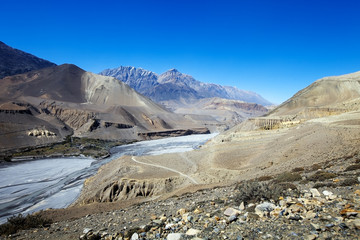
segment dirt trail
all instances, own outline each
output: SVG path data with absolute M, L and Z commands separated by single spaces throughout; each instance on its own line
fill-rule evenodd
M 171 168 L 166 167 L 161 165 L 148 163 L 141 162 L 135 159 L 134 155 L 131 159 L 135 162 L 139 164 L 142 164 L 154 167 L 160 168 L 173 172 L 180 174 L 180 175 L 185 177 L 189 179 L 192 183 L 197 184 L 199 183 L 193 178 L 181 172 Z

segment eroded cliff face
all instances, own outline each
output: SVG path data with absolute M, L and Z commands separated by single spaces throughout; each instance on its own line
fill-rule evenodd
M 68 135 L 72 133 L 71 129 L 68 126 L 58 119 L 45 111 L 30 104 L 13 102 L 7 102 L 9 103 L 0 104 L 0 119 L 2 120 L 0 124 L 0 153 L 13 150 L 17 151 L 17 150 L 28 147 L 43 146 L 61 141 Z
M 98 189 L 96 193 L 86 199 L 77 201 L 82 203 L 80 204 L 86 204 L 96 202 L 115 202 L 123 200 L 127 200 L 143 198 L 143 199 L 157 197 L 163 194 L 169 193 L 173 191 L 177 186 L 181 180 L 175 177 L 176 178 L 153 179 L 143 180 L 122 178 Z
M 49 102 L 45 101 L 40 104 L 40 106 L 44 112 L 45 110 L 47 113 L 52 115 L 58 118 L 73 129 L 73 130 L 77 130 L 83 126 L 91 120 L 95 119 L 96 114 L 93 112 L 86 110 L 65 108 L 58 105 L 54 102 Z

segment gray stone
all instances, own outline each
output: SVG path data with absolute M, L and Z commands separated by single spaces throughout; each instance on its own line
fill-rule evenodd
M 275 209 L 276 206 L 272 203 L 268 202 L 264 202 L 264 203 L 258 205 L 255 207 L 261 211 L 265 211 L 269 212 Z
M 235 215 L 233 215 L 229 217 L 228 220 L 229 223 L 233 222 L 237 220 L 237 216 Z
M 201 230 L 190 228 L 192 229 L 189 229 L 186 233 L 186 235 L 190 236 L 194 236 L 202 232 L 201 231 Z
M 325 190 L 322 192 L 325 196 L 329 196 L 334 194 L 333 193 L 329 191 Z
M 318 231 L 322 230 L 321 229 L 320 225 L 314 223 L 310 223 L 311 227 L 315 230 Z
M 244 202 L 241 202 L 240 206 L 239 207 L 240 210 L 243 211 L 245 210 L 245 207 Z
M 235 216 L 239 215 L 240 212 L 237 210 L 233 208 L 227 208 L 224 213 L 224 215 L 229 217 L 233 215 L 237 215 Z
M 84 228 L 83 232 L 84 234 L 88 234 L 89 232 L 94 231 L 90 228 Z
M 311 192 L 313 197 L 320 197 L 321 196 L 319 192 L 316 188 L 311 188 L 310 191 Z
M 136 233 L 135 233 L 131 236 L 131 240 L 138 240 L 139 239 L 139 235 Z
M 172 233 L 168 234 L 166 239 L 169 240 L 180 240 L 184 239 L 184 234 L 180 233 Z

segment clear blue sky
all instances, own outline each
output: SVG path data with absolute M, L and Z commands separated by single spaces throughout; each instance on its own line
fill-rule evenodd
M 279 1 L 261 0 L 207 1 L 169 0 L 165 1 L 139 0 L 114 1 L 106 0 L 69 1 L 37 0 L 28 1 L 1 0 L 0 7 L 0 40 L 11 46 L 25 51 L 59 64 L 66 63 L 73 63 L 86 70 L 97 73 L 106 68 L 113 68 L 121 65 L 140 67 L 159 73 L 174 67 L 200 81 L 235 86 L 241 89 L 255 91 L 274 103 L 281 103 L 303 88 L 321 77 L 360 71 L 360 1 L 356 0 L 323 1 L 311 0 L 293 0 Z

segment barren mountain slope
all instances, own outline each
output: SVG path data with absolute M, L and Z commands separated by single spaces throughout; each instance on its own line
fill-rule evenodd
M 188 114 L 204 115 L 211 116 L 217 120 L 221 122 L 226 123 L 230 127 L 243 121 L 251 117 L 255 117 L 263 115 L 269 111 L 261 105 L 253 103 L 249 103 L 237 100 L 232 100 L 220 98 L 204 98 L 204 99 L 189 101 L 188 100 L 186 104 L 178 101 L 167 101 L 166 103 L 162 103 L 168 108 L 174 110 L 175 113 Z
M 63 124 L 62 128 L 68 125 L 68 129 L 74 131 L 75 136 L 108 139 L 137 139 L 176 134 L 184 134 L 189 128 L 194 131 L 207 132 L 203 122 L 194 120 L 172 113 L 133 90 L 126 84 L 111 77 L 86 72 L 74 65 L 65 64 L 59 66 L 47 68 L 18 75 L 6 77 L 0 81 L 0 95 L 1 102 L 14 102 L 18 104 L 27 104 L 36 110 L 37 115 L 32 114 L 31 117 L 40 118 L 44 121 L 54 118 L 60 120 Z M 16 135 L 19 140 L 19 145 L 34 145 L 31 136 L 23 138 Z M 4 116 L 2 132 L 11 124 Z M 39 125 L 35 124 L 28 125 L 27 130 L 40 128 L 45 124 Z M 38 138 L 48 138 L 48 136 L 42 136 Z M 51 142 L 60 140 L 53 138 Z M 213 119 L 211 123 L 217 123 Z M 4 114 L 11 114 L 5 111 Z M 18 133 L 23 134 L 19 129 Z
M 340 76 L 328 77 L 318 80 L 306 88 L 300 91 L 288 100 L 269 113 L 270 116 L 296 115 L 300 118 L 309 118 L 316 117 L 316 111 L 321 116 L 321 112 L 334 112 L 336 113 L 359 109 L 358 99 L 360 96 L 360 72 Z
M 11 47 L 0 41 L 0 80 L 4 77 L 27 72 L 56 65 L 55 64 L 43 59 L 41 59 L 28 53 L 22 51 Z

